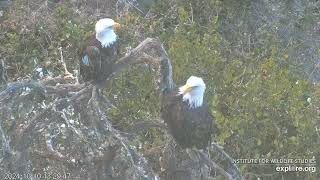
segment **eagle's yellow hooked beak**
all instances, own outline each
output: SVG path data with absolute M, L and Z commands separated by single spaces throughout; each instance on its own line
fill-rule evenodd
M 179 93 L 183 95 L 184 95 L 191 91 L 192 89 L 192 87 L 186 84 L 186 85 L 180 87 L 179 89 Z

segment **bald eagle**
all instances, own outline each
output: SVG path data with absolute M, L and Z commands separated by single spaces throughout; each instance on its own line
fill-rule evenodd
M 80 74 L 85 82 L 91 82 L 94 84 L 103 84 L 107 77 L 112 73 L 112 69 L 115 62 L 117 58 L 118 50 L 118 37 L 114 29 L 120 28 L 120 24 L 109 18 L 99 19 L 95 25 L 95 34 L 87 39 L 83 45 L 80 51 L 80 62 L 79 60 L 80 68 Z
M 163 95 L 161 111 L 161 116 L 167 125 L 171 134 L 177 143 L 183 148 L 190 148 L 194 147 L 201 149 L 205 149 L 210 141 L 214 129 L 214 119 L 211 113 L 209 108 L 204 101 L 203 98 L 206 87 L 204 82 L 201 77 L 191 76 L 187 81 L 185 85 L 177 89 L 173 87 L 166 90 Z

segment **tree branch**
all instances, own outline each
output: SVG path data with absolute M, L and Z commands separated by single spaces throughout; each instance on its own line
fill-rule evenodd
M 196 149 L 191 149 L 191 151 L 194 151 L 198 156 L 201 162 L 203 162 L 208 165 L 207 166 L 211 167 L 215 169 L 227 179 L 229 180 L 233 180 L 233 177 L 227 172 L 213 161 L 208 157 L 208 155 L 201 151 Z M 189 152 L 190 154 L 190 151 Z
M 232 175 L 234 179 L 239 180 L 244 180 L 238 167 L 233 163 L 233 159 L 218 145 L 214 142 L 212 142 L 210 147 L 208 148 L 213 150 L 211 151 L 214 152 L 216 155 L 217 153 L 219 157 L 227 161 L 228 167 L 230 167 L 232 170 Z

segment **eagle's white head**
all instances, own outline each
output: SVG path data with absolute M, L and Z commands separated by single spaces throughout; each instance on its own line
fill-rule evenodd
M 96 39 L 100 41 L 103 47 L 107 47 L 112 44 L 117 40 L 117 36 L 114 30 L 120 28 L 120 24 L 109 18 L 105 18 L 103 19 L 99 19 L 101 20 L 97 21 L 96 26 L 95 24 Z
M 196 108 L 202 106 L 203 102 L 203 97 L 206 87 L 204 82 L 201 77 L 191 76 L 187 81 L 185 85 L 180 87 L 179 90 L 179 94 L 183 95 L 183 101 L 188 101 L 190 108 Z

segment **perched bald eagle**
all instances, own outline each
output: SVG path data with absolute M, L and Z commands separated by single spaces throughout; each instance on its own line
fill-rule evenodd
M 185 85 L 180 87 L 179 89 L 173 87 L 168 89 L 164 91 L 163 100 L 162 98 L 161 116 L 168 126 L 170 132 L 173 137 L 178 144 L 183 148 L 190 148 L 194 147 L 201 149 L 205 149 L 210 141 L 214 129 L 214 119 L 212 115 L 208 106 L 204 102 L 203 98 L 206 87 L 204 81 L 200 78 L 195 76 L 191 76 L 187 81 Z
M 107 77 L 112 73 L 112 69 L 115 62 L 117 58 L 118 50 L 118 37 L 114 29 L 120 28 L 120 24 L 109 18 L 99 19 L 95 25 L 95 34 L 87 39 L 83 45 L 80 51 L 80 62 L 79 60 L 80 68 L 80 74 L 85 82 L 91 81 L 94 84 L 103 84 Z

